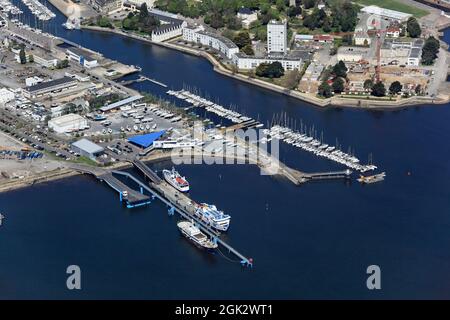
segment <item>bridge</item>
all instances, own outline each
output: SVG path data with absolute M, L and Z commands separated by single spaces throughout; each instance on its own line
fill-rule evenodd
M 132 162 L 135 167 L 142 173 L 143 173 L 145 177 L 155 184 L 160 184 L 162 181 L 162 179 L 152 170 L 143 162 L 140 160 L 137 159 Z
M 132 208 L 145 205 L 150 203 L 150 196 L 143 194 L 143 189 L 141 188 L 140 192 L 137 191 L 131 188 L 113 176 L 111 172 L 96 176 L 98 180 L 105 182 L 108 185 L 113 189 L 119 193 L 121 202 L 124 201 L 126 202 L 128 208 Z

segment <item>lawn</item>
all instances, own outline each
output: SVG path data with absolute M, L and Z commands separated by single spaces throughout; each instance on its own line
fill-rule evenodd
M 354 0 L 354 2 L 359 4 L 366 5 L 375 5 L 384 8 L 411 14 L 415 16 L 416 18 L 420 18 L 430 13 L 426 10 L 421 9 L 407 4 L 401 3 L 400 1 L 394 0 Z

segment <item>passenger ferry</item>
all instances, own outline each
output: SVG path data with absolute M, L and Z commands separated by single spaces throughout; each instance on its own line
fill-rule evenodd
M 186 179 L 186 178 L 181 176 L 175 169 L 176 168 L 172 168 L 172 170 L 163 169 L 163 173 L 164 179 L 177 190 L 181 192 L 188 192 L 189 190 L 189 183 Z
M 186 221 L 181 221 L 177 223 L 177 225 L 182 234 L 188 239 L 196 245 L 202 248 L 209 249 L 215 249 L 219 246 L 218 245 L 210 240 L 209 240 L 207 236 L 201 232 L 199 228 L 195 226 L 192 222 Z
M 215 205 L 211 205 L 204 203 L 198 204 L 194 202 L 195 208 L 195 214 L 203 221 L 207 224 L 216 229 L 222 231 L 227 231 L 229 227 L 231 217 L 223 212 L 224 211 L 219 211 Z
M 360 178 L 356 179 L 360 182 L 364 184 L 369 184 L 378 182 L 383 181 L 387 173 L 383 172 L 375 175 L 367 176 L 360 175 Z

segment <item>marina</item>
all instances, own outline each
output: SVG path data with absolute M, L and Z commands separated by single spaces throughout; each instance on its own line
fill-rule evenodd
M 38 19 L 42 21 L 47 21 L 55 17 L 56 16 L 53 12 L 40 2 L 37 0 L 22 0 L 22 1 L 29 9 L 34 16 Z
M 19 15 L 23 13 L 17 6 L 13 5 L 11 1 L 7 0 L 0 0 L 0 11 L 6 14 L 10 14 L 14 16 Z

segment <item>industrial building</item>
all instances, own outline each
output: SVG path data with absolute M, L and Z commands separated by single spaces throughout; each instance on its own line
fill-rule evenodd
M 95 160 L 100 154 L 104 152 L 104 148 L 94 143 L 87 139 L 82 139 L 73 143 L 72 142 L 71 148 L 73 151 L 81 155 L 89 158 L 93 160 Z
M 267 25 L 267 50 L 269 55 L 274 54 L 285 54 L 287 51 L 287 25 L 286 21 L 281 22 L 275 20 L 271 20 Z
M 81 116 L 77 114 L 68 114 L 66 115 L 52 119 L 48 123 L 48 127 L 58 133 L 66 133 L 74 131 L 82 130 L 88 128 L 88 124 L 86 119 Z
M 139 100 L 143 98 L 144 97 L 140 95 L 136 95 L 136 96 L 129 97 L 125 99 L 118 101 L 114 103 L 109 104 L 102 107 L 99 109 L 103 112 L 107 112 L 118 108 L 125 105 L 130 104 Z
M 412 15 L 407 13 L 381 8 L 377 6 L 373 5 L 369 6 L 368 6 L 361 9 L 362 12 L 373 15 L 376 15 L 384 19 L 396 21 L 401 22 L 406 22 Z
M 416 39 L 412 41 L 410 40 L 406 41 L 398 39 L 385 39 L 380 51 L 381 61 L 382 64 L 400 65 L 411 66 L 419 66 L 420 64 L 422 49 L 424 43 L 423 39 Z
M 134 136 L 129 138 L 128 141 L 133 144 L 142 148 L 147 148 L 153 145 L 154 142 L 165 134 L 166 130 L 162 130 L 162 131 L 150 133 L 147 134 Z
M 45 82 L 43 82 L 24 88 L 23 91 L 25 97 L 30 98 L 36 98 L 44 95 L 49 94 L 60 92 L 77 86 L 78 81 L 69 77 L 65 77 Z
M 72 47 L 67 49 L 66 49 L 69 59 L 77 62 L 81 65 L 89 69 L 89 68 L 93 68 L 98 66 L 98 62 L 90 53 L 85 50 L 76 47 Z

